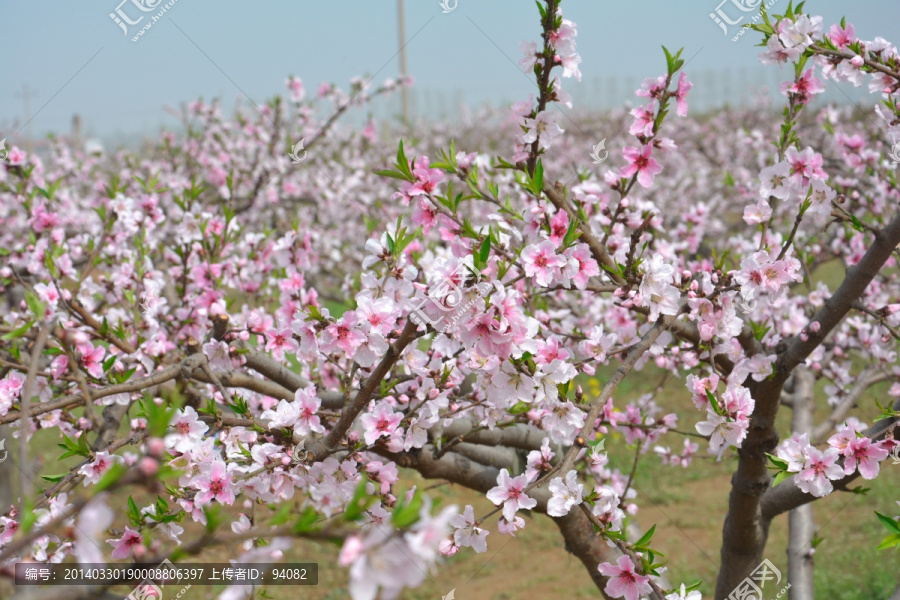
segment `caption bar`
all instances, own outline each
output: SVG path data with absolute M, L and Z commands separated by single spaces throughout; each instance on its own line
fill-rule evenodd
M 196 563 L 176 565 L 168 563 L 136 563 L 128 565 L 15 563 L 15 585 L 110 585 L 149 581 L 164 585 L 168 584 L 215 585 L 225 584 L 264 585 L 318 585 L 318 563 L 294 563 L 274 564 L 252 563 Z

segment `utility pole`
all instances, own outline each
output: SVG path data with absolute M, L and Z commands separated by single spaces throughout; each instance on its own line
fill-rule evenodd
M 76 113 L 77 114 L 73 114 L 71 128 L 71 136 L 73 143 L 76 147 L 80 146 L 81 142 L 81 132 L 82 128 L 80 115 Z
M 401 74 L 404 78 L 408 75 L 406 47 L 405 18 L 404 0 L 397 0 L 398 18 L 398 34 L 399 52 L 400 70 Z M 401 92 L 402 96 L 402 119 L 405 126 L 408 126 L 410 122 L 409 101 L 409 90 L 407 85 L 403 85 Z
M 27 127 L 25 147 L 26 145 L 26 150 L 30 155 L 33 151 L 33 128 L 31 122 L 32 118 L 31 109 L 31 95 L 34 91 L 29 88 L 28 83 L 24 83 L 22 92 L 17 92 L 16 95 L 22 97 L 24 105 L 24 121 L 25 125 L 22 127 Z

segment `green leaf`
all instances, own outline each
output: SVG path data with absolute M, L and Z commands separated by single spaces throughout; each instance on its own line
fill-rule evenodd
M 769 459 L 769 461 L 779 469 L 786 471 L 788 468 L 788 463 L 787 461 L 776 456 L 768 453 L 765 454 Z
M 351 521 L 355 521 L 359 519 L 376 498 L 367 494 L 366 490 L 367 478 L 363 476 L 357 486 L 353 497 L 345 508 L 343 515 L 346 520 Z
M 205 505 L 203 508 L 204 515 L 206 516 L 206 528 L 207 532 L 211 533 L 215 532 L 223 521 L 222 510 L 222 505 Z
M 708 399 L 715 413 L 720 416 L 726 416 L 727 413 L 725 411 L 720 405 L 715 395 L 709 390 L 705 390 Z
M 128 506 L 127 515 L 132 524 L 136 527 L 141 525 L 142 520 L 141 515 L 139 510 L 136 504 L 131 496 L 129 496 L 128 501 Z
M 877 548 L 878 550 L 882 550 L 894 547 L 900 547 L 900 534 L 893 534 L 883 539 Z
M 773 479 L 773 488 L 779 484 L 786 479 L 787 479 L 793 474 L 787 471 L 779 471 Z
M 38 319 L 43 319 L 46 309 L 45 304 L 30 290 L 26 290 L 25 297 L 28 308 Z
M 10 341 L 18 338 L 23 336 L 31 329 L 35 322 L 32 320 L 27 323 L 21 327 L 14 330 L 0 337 L 0 340 L 6 341 Z
M 59 475 L 47 475 L 41 476 L 42 478 L 43 479 L 50 482 L 57 483 L 66 477 L 66 474 L 61 474 Z
M 645 549 L 649 543 L 655 531 L 655 524 L 634 544 L 635 548 L 640 549 Z
M 515 415 L 522 414 L 529 411 L 531 408 L 531 406 L 521 401 L 519 401 L 512 407 L 507 411 L 511 414 Z
M 881 523 L 891 532 L 896 534 L 900 534 L 900 524 L 896 521 L 876 511 L 875 513 Z
M 317 521 L 319 517 L 317 512 L 314 508 L 310 506 L 302 513 L 294 525 L 292 529 L 295 534 L 300 534 L 312 531 L 313 529 L 313 524 Z
M 126 465 L 117 462 L 112 465 L 95 486 L 94 491 L 96 493 L 106 490 L 116 483 L 129 469 Z
M 36 522 L 38 517 L 34 512 L 32 502 L 26 498 L 24 504 L 20 520 L 20 527 L 24 534 L 30 531 Z
M 407 181 L 409 180 L 405 175 L 399 172 L 391 170 L 379 170 L 372 172 L 376 175 Z
M 409 526 L 418 521 L 421 507 L 423 503 L 421 491 L 417 489 L 409 503 L 405 503 L 403 500 L 398 501 L 397 505 L 391 516 L 392 523 L 398 528 L 404 528 Z

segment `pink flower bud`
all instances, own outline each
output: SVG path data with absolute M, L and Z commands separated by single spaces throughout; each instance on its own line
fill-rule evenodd
M 291 464 L 291 459 L 289 456 L 286 456 L 282 457 L 281 461 L 284 466 L 287 466 Z
M 145 476 L 150 477 L 156 474 L 159 470 L 159 463 L 153 458 L 145 457 L 140 460 L 139 465 L 139 469 Z
M 150 456 L 161 457 L 165 454 L 165 443 L 163 439 L 159 438 L 150 438 L 146 443 L 147 452 Z
M 814 332 L 814 333 L 819 331 L 821 326 L 819 322 L 817 321 L 813 321 L 810 325 L 809 327 L 810 331 Z

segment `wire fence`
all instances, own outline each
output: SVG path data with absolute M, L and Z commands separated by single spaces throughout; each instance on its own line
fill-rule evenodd
M 734 107 L 760 106 L 761 100 L 767 99 L 775 109 L 783 105 L 786 98 L 779 92 L 781 84 L 791 76 L 789 69 L 743 67 L 734 69 L 688 69 L 689 78 L 694 84 L 688 98 L 692 116 L 727 106 Z M 414 86 L 410 91 L 410 119 L 415 120 L 457 122 L 470 120 L 472 115 L 485 106 L 507 108 L 526 97 L 498 88 L 482 90 L 479 98 L 460 89 L 436 89 Z M 643 104 L 646 99 L 635 96 L 634 91 L 640 87 L 643 78 L 634 76 L 585 77 L 582 83 L 566 80 L 565 88 L 572 96 L 575 112 L 593 112 Z M 144 140 L 155 137 L 161 129 L 178 129 L 178 125 L 160 108 L 157 112 L 149 109 L 135 114 L 131 126 L 127 124 L 128 116 L 124 114 L 111 115 L 119 121 L 115 133 L 103 132 L 100 126 L 108 123 L 96 123 L 87 118 L 83 126 L 84 137 L 97 137 L 110 147 L 137 147 Z M 345 122 L 355 126 L 371 118 L 380 123 L 399 123 L 402 117 L 401 95 L 397 93 L 391 96 L 376 98 L 361 111 L 351 111 L 341 119 Z M 879 98 L 868 93 L 867 86 L 855 89 L 852 85 L 827 81 L 826 92 L 815 97 L 813 109 L 826 104 L 870 106 Z M 22 143 L 36 150 L 50 145 L 47 138 L 39 133 L 34 140 L 27 140 L 27 130 L 10 137 L 7 143 Z M 0 119 L 0 131 L 18 131 L 23 119 L 14 117 L 10 119 Z M 226 108 L 229 99 L 224 98 L 222 105 Z
M 689 71 L 689 79 L 695 84 L 688 97 L 691 110 L 694 114 L 711 111 L 727 106 L 734 107 L 759 106 L 761 99 L 767 99 L 777 108 L 786 101 L 780 90 L 781 84 L 791 76 L 788 70 L 743 67 L 735 69 L 710 69 Z M 476 108 L 486 105 L 508 107 L 523 98 L 494 94 L 475 103 L 460 89 L 440 90 L 415 87 L 410 90 L 410 118 L 415 119 L 455 121 Z M 635 92 L 640 86 L 643 78 L 631 76 L 587 77 L 581 83 L 566 82 L 565 88 L 571 93 L 575 111 L 600 111 L 643 104 L 646 99 L 635 96 Z M 826 104 L 871 106 L 878 98 L 868 93 L 867 87 L 855 88 L 851 85 L 827 81 L 825 93 L 814 98 L 813 106 L 818 107 Z M 400 97 L 381 99 L 371 107 L 371 114 L 377 120 L 399 119 L 401 115 Z

